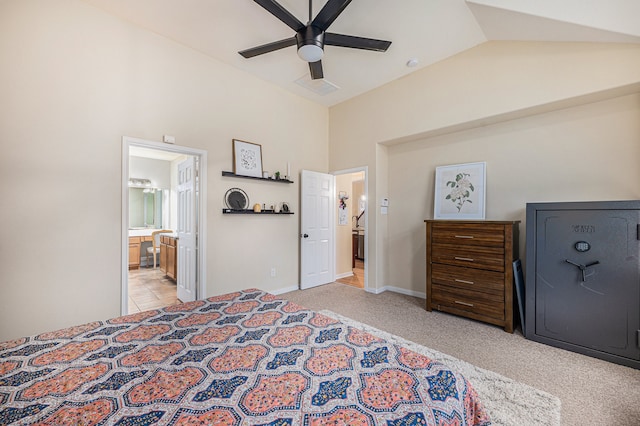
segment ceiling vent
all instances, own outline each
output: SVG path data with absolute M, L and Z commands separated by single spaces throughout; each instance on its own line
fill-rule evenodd
M 325 79 L 311 79 L 309 75 L 305 75 L 295 81 L 299 85 L 321 96 L 334 92 L 339 89 L 339 87 Z

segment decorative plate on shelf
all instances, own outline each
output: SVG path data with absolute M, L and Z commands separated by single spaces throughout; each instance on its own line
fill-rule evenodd
M 224 198 L 227 208 L 234 210 L 244 210 L 248 208 L 249 204 L 249 198 L 245 192 L 241 189 L 237 188 L 230 188 L 226 193 Z

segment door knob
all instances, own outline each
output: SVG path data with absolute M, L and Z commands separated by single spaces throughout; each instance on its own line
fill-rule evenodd
M 309 235 L 305 233 L 305 234 L 302 235 L 303 238 L 308 238 L 309 236 Z

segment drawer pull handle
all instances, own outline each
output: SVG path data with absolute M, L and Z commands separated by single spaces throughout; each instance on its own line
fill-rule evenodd
M 455 238 L 467 239 L 471 239 L 475 238 L 473 236 L 461 235 L 455 235 Z
M 473 285 L 475 283 L 472 281 L 457 279 L 455 279 L 455 283 L 456 282 L 462 283 L 469 284 Z
M 464 302 L 456 300 L 455 299 L 455 303 L 458 304 L 470 307 L 471 307 L 475 306 L 471 303 Z
M 475 260 L 472 258 L 461 257 L 455 256 L 454 258 L 455 260 L 466 261 L 472 262 Z

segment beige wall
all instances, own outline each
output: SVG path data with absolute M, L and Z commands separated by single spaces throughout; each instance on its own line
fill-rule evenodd
M 579 201 L 640 199 L 640 93 L 614 99 L 542 114 L 476 129 L 389 147 L 389 182 L 391 199 L 404 200 L 402 208 L 393 211 L 389 218 L 388 265 L 391 286 L 396 286 L 423 297 L 425 292 L 425 219 L 433 218 L 435 166 L 480 161 L 486 161 L 486 218 L 494 220 L 520 220 L 520 256 L 524 263 L 526 225 L 525 210 L 527 202 Z
M 504 218 L 517 217 L 525 206 L 520 202 L 520 210 L 503 200 L 520 197 L 509 192 L 523 185 L 542 198 L 575 199 L 575 187 L 561 185 L 568 177 L 568 169 L 546 167 L 548 180 L 543 186 L 528 182 L 504 188 L 507 183 L 494 180 L 491 174 L 515 165 L 529 160 L 521 155 L 525 149 L 538 149 L 545 158 L 564 151 L 564 139 L 551 141 L 545 137 L 533 148 L 516 139 L 499 148 L 483 143 L 499 137 L 502 128 L 489 126 L 640 92 L 640 46 L 628 44 L 552 43 L 528 42 L 489 42 L 428 67 L 330 109 L 330 170 L 337 170 L 364 165 L 369 167 L 369 236 L 368 280 L 370 291 L 396 290 L 417 295 L 424 292 L 416 276 L 423 267 L 424 236 L 416 231 L 430 212 L 426 201 L 433 185 L 423 176 L 431 176 L 436 165 L 485 160 L 490 162 L 488 176 L 490 188 L 487 214 Z M 596 176 L 605 183 L 595 183 L 586 190 L 590 199 L 605 197 L 601 184 L 619 180 L 619 169 L 611 171 L 602 163 Z M 606 197 L 640 197 L 638 179 Z M 431 147 L 404 156 L 414 168 L 402 167 L 398 154 L 417 144 Z M 611 104 L 605 104 L 611 109 L 602 113 L 613 123 L 625 114 Z M 460 149 L 467 136 L 466 130 L 480 132 L 479 140 Z M 632 169 L 626 172 L 637 176 L 638 156 L 623 156 L 626 164 L 631 163 Z M 389 215 L 381 216 L 378 206 L 382 197 L 390 198 Z M 639 140 L 635 128 L 625 128 L 624 137 Z M 591 149 L 573 140 L 573 148 Z M 612 140 L 601 133 L 604 143 L 611 144 Z M 537 131 L 535 121 L 527 131 Z M 413 272 L 402 273 L 403 268 Z M 591 153 L 584 153 L 592 160 Z
M 365 194 L 365 172 L 356 172 L 336 175 L 336 194 L 342 191 L 346 192 L 349 198 L 346 202 L 347 208 L 347 224 L 343 226 L 339 225 L 339 217 L 336 213 L 336 276 L 339 278 L 352 275 L 353 256 L 352 235 L 352 231 L 355 226 L 355 220 L 353 217 L 359 215 L 359 207 L 360 197 Z M 360 227 L 364 228 L 365 224 L 365 216 L 359 221 Z M 338 199 L 335 204 L 338 204 Z
M 339 194 L 342 190 L 348 195 L 349 199 L 345 201 L 347 207 L 346 209 L 347 221 L 346 225 L 339 225 L 339 212 L 337 212 L 335 220 L 336 226 L 336 277 L 342 277 L 349 276 L 352 272 L 352 222 L 351 217 L 355 214 L 354 197 L 352 186 L 353 178 L 352 174 L 336 175 L 336 193 Z M 336 206 L 339 206 L 339 199 L 336 199 Z
M 434 166 L 482 159 L 488 162 L 488 217 L 521 218 L 525 200 L 638 198 L 638 98 L 640 83 L 640 49 L 637 45 L 493 42 L 474 48 L 328 110 L 168 40 L 135 27 L 77 0 L 9 0 L 0 2 L 0 141 L 0 192 L 3 204 L 0 217 L 4 232 L 0 252 L 0 340 L 118 315 L 120 311 L 121 204 L 121 136 L 160 140 L 163 134 L 175 135 L 178 144 L 208 151 L 207 284 L 208 296 L 255 285 L 271 292 L 294 287 L 298 281 L 299 170 L 326 171 L 368 166 L 368 290 L 395 289 L 415 295 L 421 292 L 423 250 L 422 221 L 429 214 Z M 263 144 L 264 168 L 272 172 L 291 162 L 294 185 L 223 178 L 219 172 L 232 169 L 231 138 Z M 223 194 L 231 187 L 243 187 L 253 203 L 289 201 L 297 215 L 262 217 L 222 216 Z M 389 215 L 380 216 L 379 203 L 382 197 L 390 198 Z M 518 174 L 524 168 L 538 173 L 533 183 Z M 544 158 L 544 172 L 537 171 Z M 273 266 L 278 275 L 269 277 Z
M 0 2 L 0 137 L 0 191 L 3 207 L 0 211 L 3 236 L 0 248 L 0 340 L 120 315 L 121 203 L 121 152 L 123 135 L 159 141 L 163 134 L 174 135 L 178 144 L 208 151 L 207 284 L 208 296 L 250 286 L 274 291 L 298 285 L 298 172 L 302 168 L 328 172 L 328 110 L 180 45 L 126 23 L 77 0 L 13 0 Z M 265 170 L 285 169 L 290 161 L 295 184 L 289 185 L 223 178 L 220 171 L 232 169 L 232 137 L 262 144 Z M 223 194 L 231 187 L 244 188 L 252 202 L 290 201 L 296 216 L 222 216 Z M 277 277 L 270 278 L 271 267 L 277 267 Z
M 632 85 L 638 92 L 640 83 L 640 45 L 634 44 L 558 43 L 524 42 L 488 42 L 430 66 L 353 99 L 332 107 L 330 111 L 331 137 L 331 164 L 351 163 L 353 154 L 365 154 L 375 142 L 388 144 L 416 139 L 420 136 L 425 136 L 485 125 L 490 123 L 546 111 L 553 107 L 581 103 L 582 98 Z
M 365 190 L 364 172 L 360 172 L 356 175 L 353 175 L 352 190 L 353 206 L 353 210 L 352 214 L 357 217 L 361 212 L 360 208 L 360 204 L 362 200 L 362 197 L 366 197 Z M 365 227 L 366 223 L 366 218 L 364 214 L 358 222 L 359 227 Z M 353 224 L 355 227 L 355 219 L 353 219 Z M 366 209 L 366 198 L 364 203 Z
M 141 178 L 151 180 L 151 186 L 155 188 L 164 189 L 171 189 L 171 178 L 170 161 L 164 160 L 133 156 L 129 156 L 129 176 L 132 178 Z

